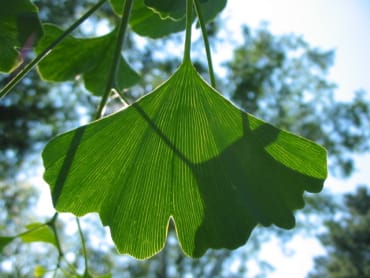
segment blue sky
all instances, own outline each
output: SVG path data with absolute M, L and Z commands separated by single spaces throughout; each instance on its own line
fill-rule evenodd
M 338 97 L 342 99 L 350 99 L 354 90 L 364 89 L 370 93 L 370 76 L 368 68 L 370 64 L 370 1 L 366 0 L 262 0 L 256 1 L 252 0 L 229 0 L 224 15 L 228 20 L 229 24 L 233 29 L 237 30 L 243 22 L 253 27 L 257 27 L 263 20 L 269 22 L 269 26 L 271 31 L 276 34 L 292 33 L 301 34 L 311 45 L 327 49 L 336 49 L 336 61 L 331 73 L 331 78 L 339 85 L 338 92 Z

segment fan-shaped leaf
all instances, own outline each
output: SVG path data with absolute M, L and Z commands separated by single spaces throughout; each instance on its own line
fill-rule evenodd
M 165 243 L 169 221 L 174 221 L 179 241 L 185 253 L 194 257 L 200 256 L 209 248 L 235 248 L 245 243 L 252 229 L 259 223 L 266 225 L 275 224 L 284 228 L 294 227 L 293 210 L 303 207 L 303 191 L 320 192 L 326 175 L 326 150 L 310 141 L 274 127 L 238 109 L 213 89 L 202 79 L 189 62 L 184 62 L 175 74 L 161 86 L 129 107 L 110 116 L 56 137 L 46 147 L 43 153 L 45 172 L 44 178 L 50 184 L 54 203 L 58 210 L 72 212 L 78 216 L 91 212 L 98 212 L 104 224 L 110 227 L 113 239 L 120 252 L 128 253 L 138 258 L 146 258 L 161 250 Z
M 114 63 L 113 56 L 117 32 L 114 31 L 104 36 L 95 38 L 82 39 L 70 36 L 54 49 L 43 61 L 39 63 L 38 68 L 41 75 L 45 80 L 54 81 L 64 81 L 73 79 L 80 75 L 83 77 L 86 88 L 96 95 L 103 95 L 110 71 L 111 64 Z M 119 66 L 116 78 L 116 83 L 117 89 L 121 90 L 129 87 L 135 84 L 139 79 L 139 75 L 129 67 L 125 60 L 121 57 L 119 62 Z M 45 35 L 40 41 L 36 49 L 37 52 L 41 52 L 63 32 L 57 26 L 49 25 L 44 25 Z
M 38 12 L 37 7 L 28 0 L 14 0 L 10 1 L 0 1 L 0 72 L 9 72 L 11 71 L 22 62 L 22 53 L 20 53 L 23 49 L 32 48 L 37 40 L 41 37 L 42 33 L 41 23 L 38 17 Z

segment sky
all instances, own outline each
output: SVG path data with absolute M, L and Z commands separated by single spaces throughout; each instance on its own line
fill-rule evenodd
M 229 29 L 236 31 L 233 35 L 237 38 L 241 25 L 246 24 L 251 27 L 259 27 L 263 21 L 268 22 L 269 30 L 274 34 L 287 34 L 292 33 L 300 35 L 312 46 L 327 50 L 334 49 L 336 54 L 335 63 L 329 75 L 329 79 L 337 84 L 336 96 L 338 100 L 346 101 L 352 98 L 356 90 L 362 89 L 367 92 L 367 96 L 370 100 L 370 71 L 368 67 L 370 63 L 370 0 L 364 0 L 242 0 L 229 0 L 223 16 L 227 21 Z M 316 240 L 296 237 L 288 245 L 294 252 L 294 256 L 284 257 L 278 242 L 273 242 L 262 249 L 261 257 L 270 261 L 276 269 L 268 278 L 293 277 L 298 278 L 306 276 L 313 266 L 312 259 L 314 255 L 324 254 L 324 250 Z M 359 184 L 369 184 L 370 174 L 367 168 L 370 163 L 370 155 L 357 156 L 356 163 L 357 172 L 348 180 L 340 180 L 330 176 L 325 185 L 331 192 L 342 193 L 353 191 L 355 186 Z

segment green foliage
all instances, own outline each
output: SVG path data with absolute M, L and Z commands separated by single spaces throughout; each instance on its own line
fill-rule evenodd
M 28 0 L 16 0 L 12 1 L 0 1 L 0 51 L 1 55 L 0 64 L 0 72 L 10 72 L 22 62 L 23 58 L 19 50 L 23 51 L 26 49 L 31 49 L 35 44 L 42 34 L 41 24 L 39 20 L 37 7 Z
M 23 233 L 18 236 L 19 237 L 25 242 L 29 243 L 34 242 L 45 242 L 57 246 L 55 235 L 52 229 L 49 225 L 40 223 L 33 223 L 26 226 L 27 230 L 27 231 Z
M 153 255 L 163 247 L 166 238 L 168 221 L 172 217 L 175 222 L 180 243 L 186 254 L 199 257 L 209 248 L 235 248 L 244 243 L 252 229 L 258 223 L 269 225 L 274 223 L 281 227 L 290 228 L 295 225 L 291 210 L 303 207 L 302 194 L 304 190 L 319 192 L 326 177 L 326 154 L 323 149 L 308 141 L 277 129 L 251 116 L 243 113 L 223 98 L 203 81 L 189 62 L 185 62 L 169 80 L 157 89 L 126 109 L 109 117 L 60 136 L 50 142 L 44 150 L 45 178 L 52 188 L 54 204 L 59 211 L 70 211 L 80 216 L 98 210 L 104 224 L 110 226 L 113 238 L 119 250 L 139 258 L 145 258 Z M 268 171 L 270 175 L 264 175 L 263 171 Z
M 113 237 L 120 251 L 142 258 L 150 256 L 159 251 L 164 245 L 169 223 L 173 220 L 181 246 L 188 255 L 201 256 L 207 248 L 235 248 L 245 243 L 253 227 L 258 224 L 267 225 L 275 224 L 284 228 L 292 228 L 294 224 L 293 210 L 303 207 L 303 192 L 319 192 L 326 176 L 326 153 L 324 149 L 305 139 L 274 127 L 238 109 L 222 97 L 201 78 L 187 59 L 169 80 L 154 91 L 125 109 L 110 116 L 56 137 L 47 146 L 44 152 L 45 178 L 51 185 L 54 204 L 59 211 L 71 211 L 78 215 L 93 211 L 99 212 L 104 224 L 110 226 Z M 125 89 L 134 85 L 138 77 L 129 67 L 119 52 L 119 59 L 114 59 L 115 46 L 119 45 L 121 30 L 114 28 L 113 32 L 105 36 L 92 38 L 77 38 L 69 36 L 59 43 L 39 65 L 39 71 L 46 80 L 55 81 L 69 80 L 81 76 L 87 89 L 97 95 L 105 95 L 107 86 L 120 94 Z M 183 30 L 186 26 L 185 13 L 182 6 L 166 6 L 167 1 L 153 1 L 135 0 L 129 22 L 135 33 L 156 38 Z M 56 37 L 65 33 L 58 27 L 45 24 L 45 34 L 37 46 L 37 53 L 41 53 L 49 45 L 56 41 Z M 213 19 L 225 6 L 226 1 L 200 1 L 205 20 Z M 125 22 L 126 18 L 122 0 L 111 0 L 111 5 L 120 18 L 114 18 L 113 22 Z M 258 79 L 258 66 L 248 76 L 248 81 L 264 83 L 264 79 Z M 288 124 L 280 124 L 279 119 L 286 119 L 285 113 L 270 118 L 283 127 L 289 128 Z M 118 70 L 111 85 L 109 74 L 116 65 Z M 233 90 L 232 82 L 228 82 L 224 94 Z M 258 64 L 263 51 L 259 51 L 253 63 Z M 145 56 L 136 55 L 131 61 L 140 58 L 146 63 Z M 289 117 L 289 123 L 296 123 L 299 118 Z M 278 51 L 277 60 L 282 60 L 283 54 Z M 7 243 L 11 238 L 4 237 L 1 242 Z M 270 71 L 265 74 L 266 78 L 275 74 Z M 282 63 L 276 62 L 275 68 L 281 67 Z M 46 229 L 41 236 L 53 231 Z M 220 257 L 230 255 L 226 250 Z M 70 89 L 72 96 L 78 91 Z M 89 271 L 86 263 L 84 274 Z M 174 1 L 182 5 L 186 1 Z M 187 17 L 193 20 L 196 16 L 192 15 Z M 51 227 L 43 223 L 42 228 Z M 57 243 L 60 257 L 62 253 Z
M 114 54 L 117 37 L 117 32 L 116 30 L 104 36 L 95 38 L 79 39 L 69 36 L 60 44 L 38 65 L 38 69 L 43 79 L 49 81 L 61 81 L 72 80 L 81 75 L 87 89 L 96 95 L 101 95 L 105 93 L 106 84 L 109 78 L 110 68 L 113 62 L 119 64 L 114 83 L 115 87 L 120 91 L 133 85 L 138 81 L 140 75 L 133 71 L 121 55 L 120 61 L 113 61 Z M 36 51 L 38 53 L 42 52 L 47 46 L 62 34 L 62 30 L 55 26 L 51 25 L 44 25 L 45 34 L 37 46 Z
M 347 194 L 345 197 L 345 206 L 340 210 L 344 213 L 339 220 L 333 220 L 326 223 L 327 232 L 321 235 L 320 240 L 326 248 L 328 252 L 326 256 L 317 257 L 315 260 L 315 269 L 309 277 L 313 278 L 320 277 L 370 277 L 370 235 L 369 231 L 370 225 L 370 193 L 367 187 L 363 186 L 358 188 L 354 194 Z
M 142 36 L 147 36 L 153 38 L 158 38 L 181 31 L 185 29 L 185 1 L 178 1 L 180 4 L 173 5 L 171 9 L 162 9 L 167 1 L 150 1 L 149 5 L 143 0 L 136 0 L 134 3 L 130 19 L 130 26 L 136 33 Z M 206 21 L 210 21 L 217 16 L 216 15 L 222 11 L 226 4 L 226 0 L 216 0 L 203 2 L 202 0 L 201 6 L 202 12 Z M 122 9 L 123 0 L 110 0 L 115 11 L 117 12 Z M 158 9 L 153 11 L 152 7 Z

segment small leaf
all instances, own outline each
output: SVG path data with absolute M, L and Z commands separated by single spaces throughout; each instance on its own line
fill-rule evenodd
M 142 259 L 153 255 L 161 250 L 165 243 L 169 221 L 174 222 L 180 244 L 185 253 L 193 257 L 199 257 L 209 248 L 236 248 L 245 243 L 254 227 L 259 223 L 266 225 L 274 224 L 283 228 L 292 228 L 295 222 L 293 210 L 304 207 L 303 191 L 320 192 L 327 174 L 325 149 L 310 141 L 277 128 L 241 111 L 224 98 L 204 81 L 189 62 L 184 62 L 173 76 L 158 88 L 129 107 L 110 116 L 56 137 L 46 147 L 43 153 L 45 172 L 44 178 L 50 185 L 54 204 L 59 211 L 68 211 L 80 216 L 90 212 L 98 212 L 104 225 L 110 226 L 113 239 L 119 251 Z
M 108 79 L 111 65 L 113 62 L 113 55 L 117 31 L 114 31 L 104 36 L 95 38 L 82 39 L 69 36 L 48 55 L 43 61 L 38 64 L 38 69 L 43 79 L 50 81 L 64 81 L 74 79 L 82 74 L 86 88 L 96 95 L 101 95 L 104 93 L 106 84 Z M 125 60 L 121 57 L 119 62 L 119 66 L 116 78 L 116 83 L 117 89 L 121 90 L 129 87 L 135 84 L 139 79 L 139 75 L 131 69 Z M 40 41 L 36 49 L 38 53 L 42 51 L 54 40 L 62 33 L 62 30 L 53 25 L 44 25 L 45 35 Z
M 1 236 L 0 239 L 0 252 L 2 252 L 2 251 L 6 245 L 12 242 L 16 237 L 4 236 L 6 237 Z
M 34 277 L 39 278 L 39 277 L 43 277 L 44 274 L 45 276 L 46 270 L 43 266 L 39 265 L 38 264 L 35 268 L 33 273 Z
M 17 237 L 20 237 L 24 242 L 28 243 L 37 242 L 42 242 L 49 243 L 55 246 L 57 246 L 56 239 L 53 231 L 50 226 L 40 223 L 33 223 L 26 226 L 28 230 L 24 232 Z
M 42 30 L 40 21 L 38 17 L 38 12 L 37 7 L 28 0 L 20 0 L 4 1 L 0 1 L 0 72 L 10 72 L 15 68 L 23 61 L 22 50 L 32 48 L 37 41 L 42 35 Z

